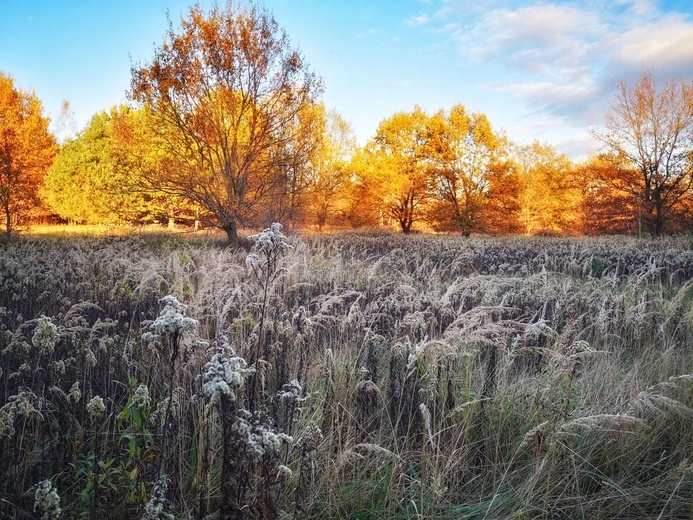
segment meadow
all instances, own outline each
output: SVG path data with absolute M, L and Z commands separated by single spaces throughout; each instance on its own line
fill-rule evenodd
M 305 518 L 578 519 L 693 518 L 693 238 L 483 238 L 365 233 L 307 237 L 285 236 L 278 226 L 251 237 L 248 250 L 226 248 L 216 241 L 160 236 L 19 239 L 0 247 L 0 516 L 4 518 Z

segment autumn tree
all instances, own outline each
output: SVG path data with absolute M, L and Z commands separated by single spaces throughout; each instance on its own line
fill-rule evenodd
M 610 157 L 626 160 L 639 173 L 625 182 L 619 182 L 614 188 L 631 195 L 637 199 L 641 225 L 654 237 L 664 232 L 668 224 L 681 218 L 693 203 L 693 165 L 691 158 L 693 151 L 693 82 L 677 79 L 657 82 L 651 73 L 642 73 L 635 85 L 621 79 L 606 119 L 605 131 L 595 132 L 595 136 L 602 142 Z
M 480 229 L 485 233 L 498 234 L 515 234 L 523 232 L 523 228 L 520 222 L 521 198 L 523 185 L 520 176 L 518 164 L 511 158 L 503 154 L 489 167 L 486 176 L 488 185 L 484 207 L 479 224 Z
M 603 155 L 599 155 L 588 159 L 577 167 L 576 174 L 583 187 L 582 214 L 582 232 L 586 234 L 600 234 L 633 233 L 638 231 L 638 199 L 626 189 L 637 181 L 639 173 L 634 167 L 623 158 Z
M 324 142 L 325 116 L 323 107 L 319 103 L 304 107 L 298 114 L 294 122 L 296 126 L 293 133 L 295 145 L 302 146 L 303 150 L 298 150 L 291 146 L 287 149 L 288 155 L 281 167 L 279 179 L 271 193 L 270 202 L 258 215 L 259 220 L 267 222 L 282 222 L 290 224 L 305 224 L 309 218 L 310 205 L 314 182 L 315 172 L 319 165 L 322 143 Z
M 448 113 L 441 111 L 430 118 L 427 125 L 426 142 L 425 150 L 430 164 L 429 170 L 432 174 L 432 187 L 436 197 L 430 215 L 436 227 L 440 229 L 457 231 L 468 237 L 479 226 L 479 218 L 487 201 L 491 174 L 503 141 L 493 130 L 490 122 L 484 114 L 469 113 L 463 105 L 458 104 L 452 107 Z
M 116 185 L 118 193 L 113 194 L 115 200 L 127 198 L 119 201 L 121 207 L 120 214 L 130 222 L 146 223 L 166 220 L 170 229 L 174 227 L 176 219 L 194 220 L 197 227 L 201 218 L 198 206 L 181 197 L 161 191 L 157 182 L 151 182 L 168 169 L 177 167 L 176 158 L 169 153 L 169 143 L 166 133 L 160 128 L 156 128 L 155 119 L 146 107 L 136 109 L 125 104 L 114 108 L 110 112 L 111 160 L 114 168 L 112 184 Z
M 44 197 L 54 213 L 74 223 L 97 224 L 114 224 L 119 223 L 140 224 L 170 219 L 182 213 L 190 219 L 194 218 L 193 208 L 147 184 L 146 180 L 150 174 L 168 167 L 168 156 L 161 151 L 162 144 L 156 140 L 158 133 L 153 132 L 145 110 L 137 110 L 125 105 L 113 107 L 109 112 L 102 111 L 94 115 L 86 126 L 74 137 L 65 141 L 45 179 Z
M 168 151 L 177 166 L 161 172 L 154 180 L 162 190 L 196 203 L 214 219 L 213 223 L 225 231 L 230 242 L 237 242 L 239 225 L 261 221 L 277 202 L 276 197 L 292 180 L 287 177 L 297 174 L 312 152 L 314 133 L 306 131 L 300 123 L 303 115 L 311 108 L 322 89 L 321 81 L 309 69 L 301 55 L 291 48 L 288 37 L 271 15 L 252 4 L 242 6 L 228 0 L 206 14 L 198 4 L 190 8 L 187 18 L 182 18 L 178 33 L 171 22 L 163 44 L 157 48 L 152 63 L 132 67 L 131 97 L 151 110 L 158 129 L 167 134 Z
M 356 151 L 357 146 L 351 125 L 335 110 L 326 111 L 322 105 L 318 105 L 321 126 L 319 130 L 320 134 L 319 144 L 310 167 L 310 222 L 314 223 L 321 230 L 341 213 L 346 213 L 346 201 L 351 183 L 351 172 L 349 164 Z
M 564 154 L 559 153 L 553 146 L 536 142 L 531 144 L 517 147 L 514 154 L 519 170 L 521 187 L 519 199 L 520 208 L 519 217 L 524 233 L 528 235 L 540 233 L 562 233 L 575 230 L 579 225 L 582 192 L 574 174 L 574 166 L 571 160 Z
M 93 116 L 87 126 L 73 139 L 68 139 L 63 145 L 45 179 L 45 198 L 51 209 L 61 217 L 75 223 L 98 224 L 113 223 L 119 220 L 113 210 L 115 206 L 111 206 L 108 185 L 113 175 L 113 164 L 110 152 L 111 145 L 109 119 L 104 111 Z
M 41 103 L 35 94 L 17 89 L 11 77 L 0 73 L 0 205 L 2 209 L 6 238 L 10 238 L 12 233 L 23 220 L 31 208 L 35 207 L 39 201 L 39 194 L 44 173 L 52 163 L 56 150 L 55 138 L 48 131 L 49 119 L 44 116 Z
M 380 122 L 375 136 L 357 156 L 354 163 L 357 169 L 361 191 L 369 191 L 374 203 L 381 209 L 381 211 L 396 222 L 404 233 L 410 233 L 413 223 L 422 218 L 425 204 L 430 198 L 430 180 L 425 152 L 427 114 L 417 106 L 412 112 L 400 112 Z

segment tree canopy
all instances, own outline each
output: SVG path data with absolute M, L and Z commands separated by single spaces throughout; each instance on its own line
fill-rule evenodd
M 228 0 L 205 13 L 199 5 L 190 8 L 187 18 L 181 18 L 179 30 L 169 20 L 169 30 L 150 63 L 132 67 L 131 98 L 149 108 L 158 128 L 168 136 L 165 140 L 173 167 L 159 172 L 153 180 L 163 191 L 183 197 L 201 206 L 210 215 L 212 223 L 225 231 L 230 242 L 237 242 L 239 225 L 258 223 L 277 205 L 277 197 L 308 160 L 313 151 L 315 134 L 305 123 L 312 120 L 306 114 L 323 90 L 321 80 L 311 71 L 301 55 L 291 47 L 288 37 L 271 15 L 252 4 L 243 6 Z
M 693 83 L 681 79 L 659 80 L 646 71 L 635 82 L 619 81 L 603 129 L 592 134 L 604 147 L 599 155 L 575 162 L 548 143 L 518 144 L 493 126 L 486 114 L 470 112 L 462 103 L 430 113 L 418 106 L 382 119 L 371 139 L 359 147 L 349 122 L 320 101 L 323 85 L 271 14 L 249 1 L 224 0 L 208 10 L 196 3 L 177 21 L 169 20 L 169 27 L 150 62 L 132 64 L 129 103 L 98 112 L 74 138 L 61 138 L 59 150 L 35 93 L 17 90 L 11 77 L 0 74 L 0 204 L 7 237 L 38 207 L 70 222 L 96 224 L 192 221 L 221 228 L 230 243 L 238 243 L 239 229 L 266 227 L 271 221 L 320 230 L 337 226 L 394 228 L 406 233 L 422 231 L 495 234 L 648 233 L 653 236 L 693 228 Z M 66 102 L 55 131 L 65 135 L 71 114 Z
M 636 197 L 638 206 L 639 222 L 652 235 L 661 235 L 667 225 L 685 217 L 693 202 L 693 83 L 678 79 L 659 82 L 648 72 L 644 72 L 634 85 L 621 79 L 606 120 L 606 130 L 594 134 L 604 145 L 608 154 L 604 157 L 610 157 L 619 162 L 627 161 L 639 174 L 626 177 L 622 176 L 613 184 L 613 188 Z
M 39 203 L 39 195 L 44 173 L 51 164 L 57 149 L 55 140 L 48 130 L 49 120 L 43 114 L 43 109 L 39 98 L 32 92 L 24 92 L 16 87 L 11 77 L 0 73 L 0 204 L 3 214 L 3 221 L 7 239 L 11 236 L 14 229 L 21 224 L 31 209 Z
M 494 132 L 490 122 L 484 114 L 469 113 L 463 105 L 458 104 L 452 107 L 448 113 L 440 111 L 431 118 L 428 125 L 426 149 L 431 161 L 431 170 L 436 201 L 432 215 L 434 223 L 441 229 L 458 231 L 467 236 L 478 229 L 479 217 L 483 211 L 487 201 L 491 174 L 494 164 L 498 162 L 504 145 L 503 139 Z

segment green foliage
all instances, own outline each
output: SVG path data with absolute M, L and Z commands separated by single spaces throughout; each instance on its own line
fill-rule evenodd
M 116 188 L 113 183 L 115 165 L 111 155 L 111 145 L 109 119 L 105 112 L 94 116 L 86 128 L 76 139 L 67 141 L 63 146 L 46 178 L 46 200 L 52 210 L 63 218 L 77 223 L 98 224 L 114 223 L 119 220 L 118 215 L 114 212 L 110 195 Z
M 45 199 L 52 210 L 61 217 L 75 223 L 93 224 L 145 223 L 166 218 L 175 215 L 173 209 L 179 201 L 173 197 L 166 196 L 147 186 L 144 175 L 150 170 L 162 167 L 160 153 L 153 138 L 146 130 L 147 122 L 143 111 L 136 112 L 127 106 L 113 108 L 110 113 L 103 112 L 96 114 L 77 137 L 64 143 L 51 169 L 46 176 Z

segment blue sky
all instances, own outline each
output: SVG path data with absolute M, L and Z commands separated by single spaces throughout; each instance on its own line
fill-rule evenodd
M 258 2 L 271 12 L 325 83 L 324 101 L 350 121 L 361 144 L 373 135 L 379 122 L 397 111 L 411 111 L 416 104 L 431 112 L 462 102 L 470 111 L 486 113 L 494 126 L 518 142 L 544 141 L 577 159 L 598 148 L 589 136 L 589 129 L 599 127 L 618 78 L 634 80 L 644 68 L 659 76 L 693 79 L 693 3 L 689 0 L 588 0 L 574 1 L 493 0 L 267 0 Z M 13 77 L 20 87 L 33 90 L 43 101 L 46 112 L 56 120 L 63 100 L 70 102 L 74 116 L 73 130 L 82 128 L 94 113 L 126 101 L 131 62 L 150 60 L 167 27 L 166 11 L 177 21 L 190 2 L 181 0 L 0 0 L 0 71 Z

